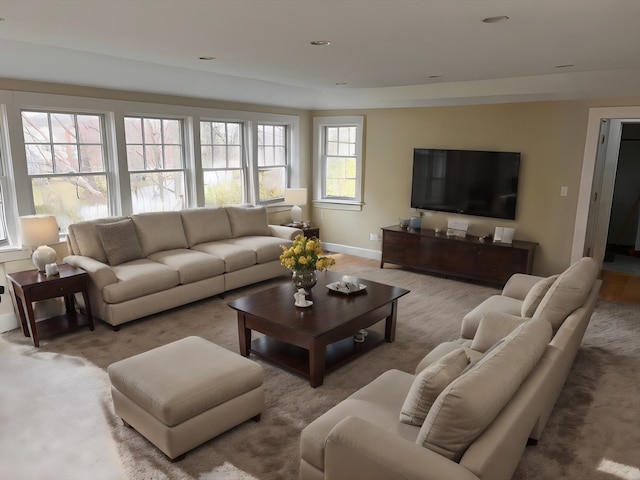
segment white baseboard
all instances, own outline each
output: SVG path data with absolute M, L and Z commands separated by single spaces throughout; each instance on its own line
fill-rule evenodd
M 354 247 L 340 244 L 336 244 L 332 243 L 322 242 L 323 249 L 329 252 L 341 253 L 377 260 L 381 260 L 381 252 L 378 250 L 366 249 L 358 247 Z
M 20 327 L 16 316 L 14 313 L 7 313 L 0 316 L 0 334 L 14 329 Z

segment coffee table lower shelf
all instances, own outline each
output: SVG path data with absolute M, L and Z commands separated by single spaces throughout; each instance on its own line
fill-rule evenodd
M 307 349 L 266 336 L 261 336 L 251 342 L 250 352 L 287 370 L 307 378 L 311 378 L 310 371 L 309 353 Z M 329 372 L 370 351 L 386 341 L 383 334 L 367 329 L 368 334 L 363 342 L 357 342 L 351 337 L 329 344 L 326 348 L 325 372 Z

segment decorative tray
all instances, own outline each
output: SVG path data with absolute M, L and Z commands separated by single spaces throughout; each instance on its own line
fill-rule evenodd
M 327 284 L 327 288 L 333 291 L 347 295 L 360 292 L 366 289 L 367 287 L 366 285 L 358 283 L 357 286 L 354 284 L 346 284 L 343 282 L 332 282 L 334 283 Z M 350 288 L 346 285 L 351 285 L 351 288 Z

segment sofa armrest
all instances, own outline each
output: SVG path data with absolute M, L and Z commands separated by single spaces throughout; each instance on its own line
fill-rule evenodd
M 273 236 L 289 240 L 293 240 L 298 234 L 303 234 L 302 230 L 298 228 L 279 225 L 269 225 L 269 227 Z
M 110 284 L 117 283 L 118 280 L 110 266 L 90 257 L 75 255 L 71 255 L 64 258 L 64 262 L 87 271 L 92 281 L 98 290 Z
M 325 445 L 325 480 L 341 480 L 355 478 L 365 478 L 369 480 L 383 480 L 394 478 L 425 480 L 455 479 L 460 480 L 479 480 L 476 476 L 462 466 L 426 448 L 391 433 L 357 417 L 346 417 L 331 430 Z
M 502 295 L 505 296 L 520 300 L 524 300 L 527 294 L 536 283 L 546 277 L 544 277 L 518 273 L 511 276 L 503 288 Z

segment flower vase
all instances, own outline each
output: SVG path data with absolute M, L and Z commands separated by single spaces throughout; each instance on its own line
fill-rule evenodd
M 298 289 L 303 288 L 308 294 L 311 292 L 311 288 L 316 285 L 317 281 L 317 275 L 315 270 L 309 271 L 299 271 L 293 270 L 292 279 L 294 286 Z

